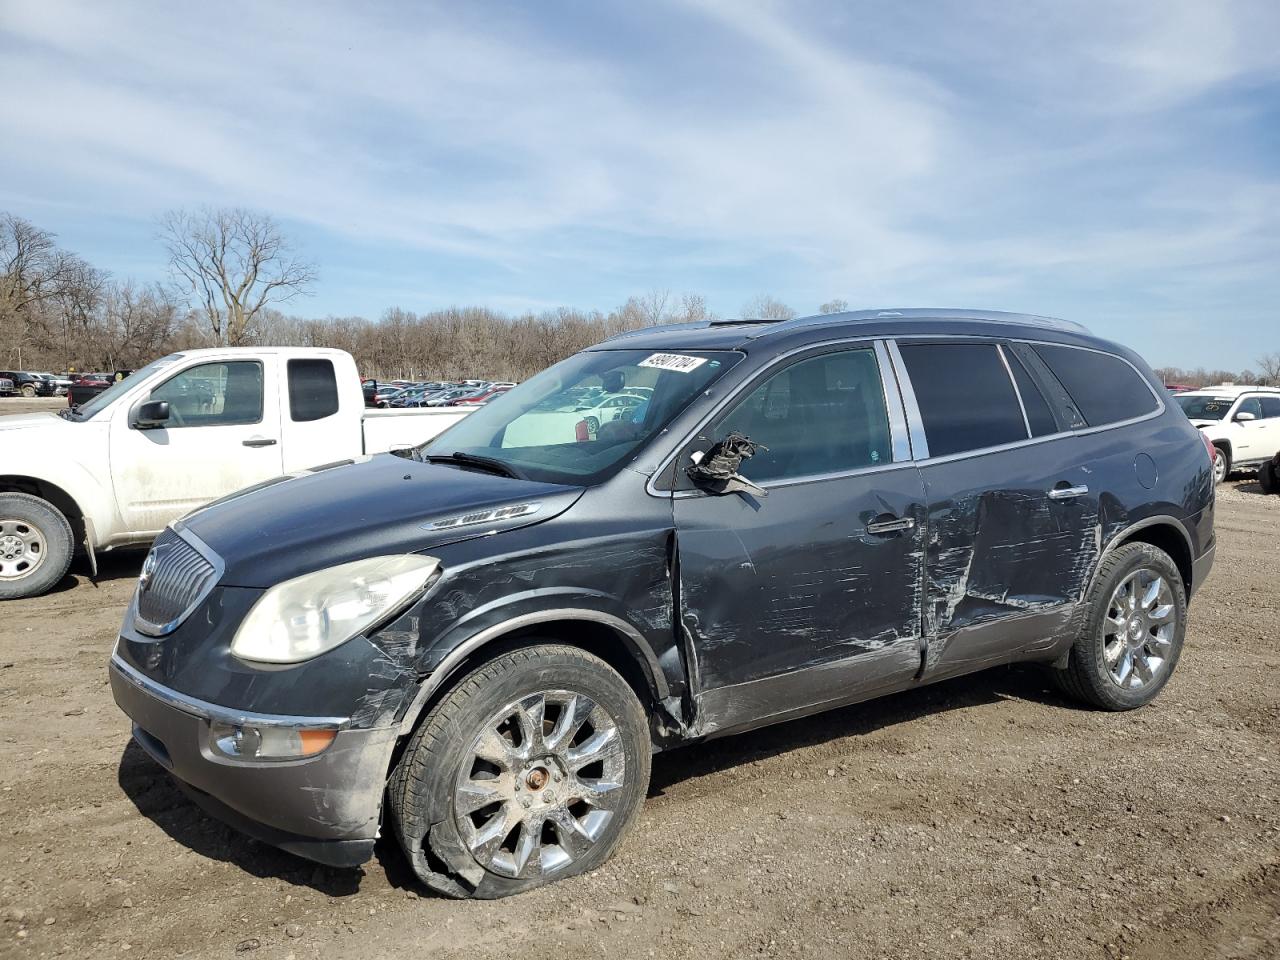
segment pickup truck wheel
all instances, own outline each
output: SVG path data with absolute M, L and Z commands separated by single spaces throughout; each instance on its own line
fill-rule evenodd
M 1076 618 L 1076 639 L 1069 653 L 1066 669 L 1053 671 L 1060 687 L 1074 697 L 1099 708 L 1116 711 L 1133 709 L 1149 703 L 1165 685 L 1176 666 L 1183 645 L 1187 605 L 1185 589 L 1180 571 L 1167 553 L 1149 544 L 1137 542 L 1118 547 L 1102 562 Z
M 30 385 L 24 385 L 21 389 L 22 396 L 29 399 L 37 396 L 36 388 Z
M 1220 483 L 1226 478 L 1230 471 L 1231 458 L 1228 452 L 1223 448 L 1219 446 L 1215 446 L 1215 454 L 1213 462 L 1214 480 L 1215 484 Z
M 1258 472 L 1258 481 L 1264 494 L 1275 494 L 1280 493 L 1280 472 L 1277 468 L 1275 460 L 1264 463 Z
M 70 564 L 74 549 L 72 530 L 65 516 L 48 502 L 32 495 L 17 493 L 0 493 L 0 601 L 42 594 L 61 580 Z
M 641 808 L 649 780 L 651 749 L 646 713 L 627 682 L 603 661 L 577 648 L 549 643 L 512 651 L 474 670 L 443 697 L 418 727 L 390 780 L 388 797 L 393 829 L 420 880 L 434 891 L 455 898 L 497 899 L 592 870 L 607 860 Z

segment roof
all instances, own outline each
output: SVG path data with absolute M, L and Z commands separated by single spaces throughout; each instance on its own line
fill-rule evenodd
M 898 308 L 892 309 L 853 311 L 780 320 L 733 319 L 662 325 L 616 335 L 597 347 L 601 349 L 748 349 L 753 345 L 775 345 L 819 341 L 842 334 L 855 336 L 954 335 L 989 335 L 1022 336 L 1062 342 L 1100 344 L 1083 325 L 1070 321 L 1036 315 L 963 308 Z

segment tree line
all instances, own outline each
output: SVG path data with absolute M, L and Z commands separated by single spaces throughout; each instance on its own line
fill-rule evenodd
M 392 306 L 375 321 L 360 316 L 307 318 L 285 313 L 283 309 L 317 279 L 317 266 L 301 257 L 272 218 L 244 210 L 203 208 L 168 212 L 158 223 L 158 234 L 169 256 L 169 282 L 145 284 L 115 277 L 59 246 L 55 235 L 12 213 L 0 212 L 0 357 L 7 368 L 62 371 L 134 369 L 161 355 L 179 350 L 221 345 L 333 346 L 351 352 L 363 374 L 381 379 L 482 377 L 519 380 L 609 336 L 642 327 L 715 318 L 700 294 L 651 290 L 609 311 L 569 309 L 510 314 L 482 307 L 456 307 L 419 313 Z M 1280 384 L 1280 353 L 1258 358 L 1259 372 L 1158 369 L 1166 381 L 1196 385 L 1226 381 Z M 745 302 L 740 317 L 789 320 L 798 311 L 767 294 Z M 835 297 L 819 305 L 819 314 L 847 311 L 848 302 Z

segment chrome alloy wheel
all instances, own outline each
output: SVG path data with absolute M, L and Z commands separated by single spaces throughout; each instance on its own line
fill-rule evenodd
M 0 580 L 17 580 L 31 575 L 41 565 L 48 550 L 46 539 L 42 531 L 29 521 L 0 517 Z
M 1123 580 L 1112 594 L 1102 628 L 1105 662 L 1112 680 L 1123 689 L 1138 689 L 1152 683 L 1166 666 L 1173 649 L 1173 640 L 1177 624 L 1176 606 L 1171 588 L 1162 575 L 1148 568 L 1138 568 Z
M 1215 454 L 1213 460 L 1213 470 L 1215 483 L 1220 483 L 1227 477 L 1227 459 L 1225 453 L 1220 449 L 1215 447 Z
M 535 693 L 505 706 L 486 722 L 464 758 L 454 792 L 454 815 L 463 840 L 479 864 L 494 873 L 515 879 L 553 874 L 588 853 L 605 832 L 614 815 L 626 774 L 625 753 L 616 721 L 603 707 L 584 695 L 560 690 Z

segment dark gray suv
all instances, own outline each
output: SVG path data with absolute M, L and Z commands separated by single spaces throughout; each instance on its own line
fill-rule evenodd
M 393 832 L 425 885 L 449 896 L 499 897 L 594 868 L 609 856 L 645 798 L 652 751 L 753 728 L 1013 661 L 1042 662 L 1069 692 L 1092 706 L 1118 711 L 1146 705 L 1171 677 L 1183 643 L 1188 601 L 1212 564 L 1214 483 L 1209 449 L 1139 356 L 1062 321 L 984 311 L 898 310 L 771 321 L 702 322 L 625 334 L 563 361 L 481 408 L 424 447 L 334 464 L 265 484 L 195 512 L 162 534 L 148 557 L 110 665 L 111 685 L 140 745 L 212 813 L 273 844 L 331 865 L 355 865 L 369 858 L 381 826 Z

